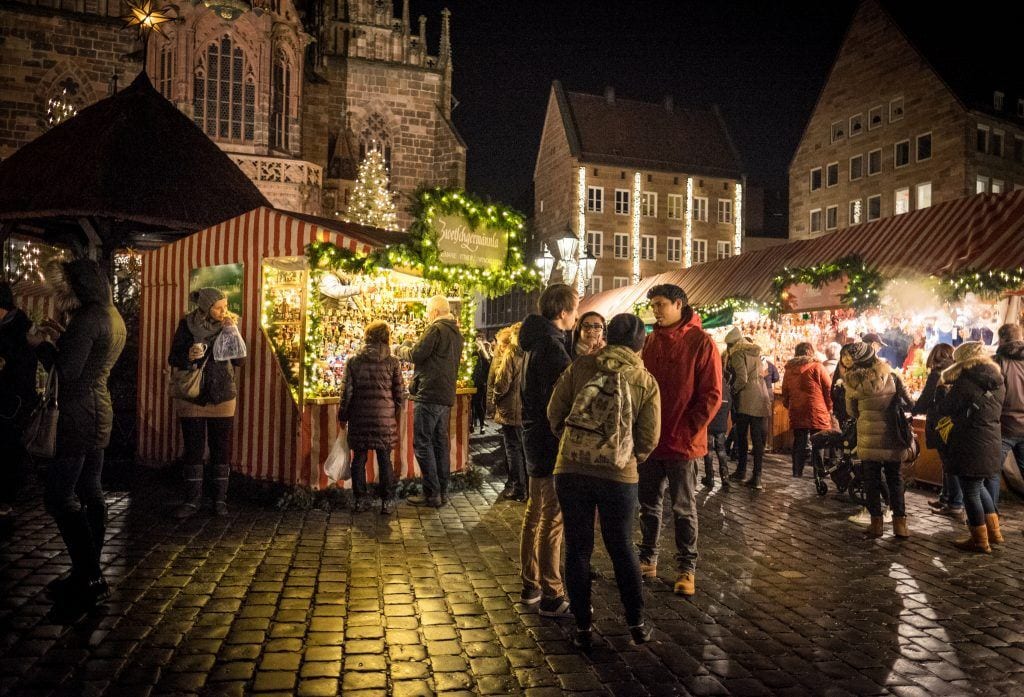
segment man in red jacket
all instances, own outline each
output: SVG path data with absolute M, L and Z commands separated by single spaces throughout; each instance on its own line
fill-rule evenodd
M 662 284 L 651 288 L 647 294 L 656 322 L 655 330 L 646 339 L 642 353 L 645 366 L 656 379 L 661 393 L 662 419 L 660 441 L 650 458 L 638 467 L 639 481 L 638 491 L 642 540 L 639 551 L 642 574 L 648 579 L 656 576 L 664 493 L 667 485 L 672 500 L 678 573 L 674 588 L 676 593 L 688 596 L 695 594 L 698 524 L 696 497 L 699 464 L 707 452 L 707 429 L 721 404 L 722 384 L 722 361 L 713 340 L 702 328 L 700 318 L 689 305 L 684 289 L 672 284 Z

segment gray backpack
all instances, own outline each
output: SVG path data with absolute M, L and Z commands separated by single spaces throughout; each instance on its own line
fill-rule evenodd
M 622 372 L 610 372 L 601 370 L 589 380 L 575 397 L 569 414 L 565 421 L 565 429 L 562 436 L 562 453 L 570 461 L 576 464 L 598 468 L 618 470 L 624 468 L 632 459 L 634 452 L 633 427 L 635 416 L 630 387 Z

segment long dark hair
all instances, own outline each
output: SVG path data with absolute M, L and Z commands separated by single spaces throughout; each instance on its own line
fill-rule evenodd
M 937 343 L 931 350 L 927 358 L 926 365 L 929 370 L 944 370 L 953 364 L 953 359 L 954 347 L 947 343 Z
M 572 332 L 570 344 L 570 356 L 575 359 L 576 353 L 576 347 L 579 341 L 582 331 L 582 326 L 588 317 L 596 317 L 600 319 L 602 324 L 607 328 L 607 323 L 604 317 L 599 313 L 595 311 L 588 311 L 580 316 Z

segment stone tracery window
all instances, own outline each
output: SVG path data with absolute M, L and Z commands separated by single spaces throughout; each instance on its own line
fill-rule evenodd
M 289 130 L 289 106 L 291 102 L 292 73 L 289 61 L 283 50 L 279 50 L 275 58 L 273 68 L 272 98 L 270 120 L 270 141 L 271 147 L 288 150 L 290 145 Z
M 391 173 L 392 146 L 387 123 L 379 113 L 375 112 L 368 117 L 364 126 L 359 135 L 359 158 L 361 162 L 371 150 L 378 150 L 383 156 L 387 170 Z
M 223 141 L 250 142 L 254 140 L 255 94 L 255 82 L 244 53 L 241 48 L 235 45 L 230 36 L 226 35 L 209 44 L 201 62 L 206 64 L 197 66 L 194 79 L 194 121 L 212 138 Z
M 175 54 L 173 41 L 167 40 L 159 49 L 157 57 L 157 71 L 156 88 L 168 100 L 172 100 L 172 90 Z

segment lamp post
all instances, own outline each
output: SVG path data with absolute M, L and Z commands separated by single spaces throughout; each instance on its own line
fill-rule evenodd
M 590 285 L 596 265 L 597 260 L 589 250 L 579 263 L 579 270 L 581 285 L 585 290 Z
M 535 258 L 534 263 L 540 271 L 544 284 L 549 286 L 556 263 L 556 259 L 552 255 L 546 244 L 542 244 L 543 251 L 541 255 Z

